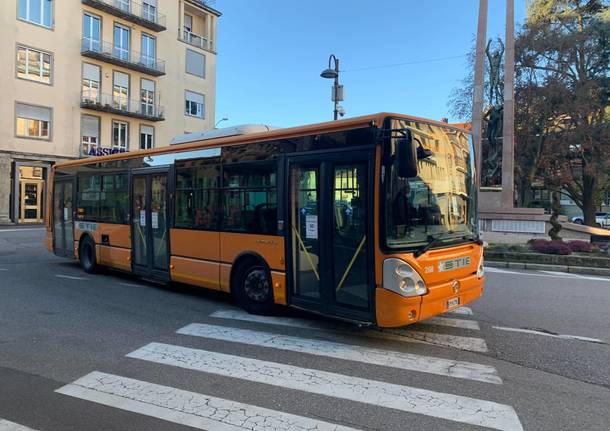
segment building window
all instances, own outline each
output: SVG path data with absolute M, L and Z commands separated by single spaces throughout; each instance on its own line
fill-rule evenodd
M 148 67 L 153 68 L 155 67 L 156 59 L 156 39 L 153 37 L 143 33 L 141 41 L 141 62 Z
M 185 100 L 185 114 L 188 116 L 192 116 L 200 118 L 204 118 L 205 114 L 204 109 L 204 95 L 187 90 Z
M 50 84 L 51 80 L 51 54 L 26 47 L 18 46 L 17 49 L 17 77 L 40 82 Z
M 184 28 L 185 32 L 192 33 L 193 29 L 193 24 L 192 26 L 193 21 L 193 17 L 191 15 L 185 14 L 184 17 Z
M 19 19 L 43 26 L 51 28 L 52 24 L 52 0 L 19 0 Z
M 129 28 L 116 24 L 114 25 L 113 53 L 114 57 L 122 60 L 129 61 L 130 34 Z
M 154 147 L 154 127 L 146 125 L 140 125 L 140 149 L 149 149 Z
M 131 7 L 130 0 L 114 0 L 116 6 L 120 9 L 127 12 L 130 12 Z
M 186 49 L 186 73 L 192 74 L 200 77 L 205 78 L 205 56 L 190 49 Z
M 83 115 L 81 116 L 82 150 L 82 155 L 94 155 L 96 154 L 100 139 L 100 118 L 95 116 Z
M 100 36 L 101 32 L 101 21 L 99 17 L 87 13 L 83 15 L 83 47 L 89 51 L 100 52 L 100 48 L 101 40 Z
M 147 20 L 153 22 L 157 22 L 157 13 L 156 0 L 145 0 L 143 1 L 142 12 L 142 17 Z
M 112 149 L 120 152 L 124 152 L 128 150 L 128 139 L 129 125 L 127 122 L 117 121 L 116 120 L 112 122 L 112 127 L 113 131 L 112 134 L 113 138 L 112 143 Z
M 83 63 L 82 91 L 82 102 L 100 103 L 100 78 L 101 70 L 99 66 L 87 63 Z
M 141 113 L 148 116 L 155 116 L 155 82 L 147 79 L 141 79 L 141 101 L 140 99 L 141 106 Z
M 50 139 L 51 131 L 51 108 L 49 108 L 17 103 L 16 106 L 16 135 L 20 137 L 46 139 Z
M 129 75 L 118 71 L 114 71 L 113 81 L 113 102 L 114 108 L 119 110 L 128 111 L 129 106 Z

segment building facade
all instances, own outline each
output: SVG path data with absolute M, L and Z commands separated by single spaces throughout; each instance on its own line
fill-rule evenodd
M 216 26 L 220 13 L 201 0 L 3 0 L 0 4 L 0 50 L 3 54 L 0 72 L 0 223 L 40 223 L 44 219 L 47 182 L 52 164 L 64 160 L 168 145 L 172 136 L 214 128 L 216 77 Z

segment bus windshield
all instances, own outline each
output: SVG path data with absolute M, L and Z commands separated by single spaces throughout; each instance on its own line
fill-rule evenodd
M 386 245 L 390 248 L 405 248 L 420 247 L 434 241 L 440 243 L 452 240 L 471 240 L 476 234 L 476 207 L 474 180 L 474 155 L 468 133 L 448 127 L 408 120 L 393 119 L 390 123 L 393 131 L 410 129 L 414 145 L 420 146 L 417 177 L 400 178 L 397 173 L 395 145 L 398 138 L 403 135 L 394 133 L 386 144 L 385 189 L 386 193 L 385 224 Z M 429 150 L 424 156 L 424 149 Z

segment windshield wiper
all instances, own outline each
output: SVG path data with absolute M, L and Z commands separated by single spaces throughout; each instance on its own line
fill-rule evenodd
M 438 245 L 442 244 L 446 238 L 439 237 L 435 237 L 431 235 L 428 235 L 427 239 L 428 243 L 416 250 L 413 257 L 417 258 L 428 251 L 431 248 Z
M 436 237 L 429 234 L 427 238 L 428 243 L 421 247 L 414 253 L 414 257 L 417 258 L 423 254 L 433 247 L 440 245 L 445 241 L 458 239 L 469 240 L 477 242 L 477 244 L 482 245 L 483 241 L 479 238 L 474 235 L 462 235 L 450 237 Z M 451 234 L 455 232 L 450 231 L 446 234 Z

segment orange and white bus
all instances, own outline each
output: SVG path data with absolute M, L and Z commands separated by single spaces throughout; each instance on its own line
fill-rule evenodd
M 57 255 L 76 258 L 88 273 L 105 266 L 163 282 L 173 281 L 232 293 L 244 308 L 253 313 L 267 313 L 281 304 L 360 323 L 389 327 L 408 325 L 466 304 L 482 296 L 484 282 L 482 244 L 478 237 L 473 149 L 467 130 L 445 123 L 397 114 L 379 114 L 300 127 L 260 131 L 239 127 L 199 134 L 165 147 L 77 160 L 55 165 L 48 200 L 46 246 Z

